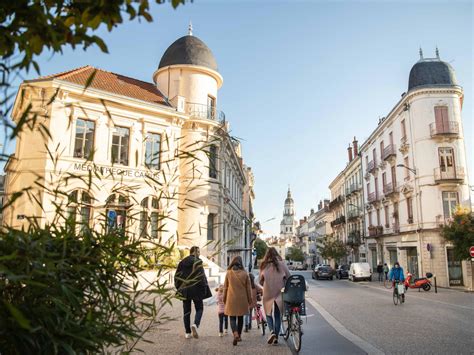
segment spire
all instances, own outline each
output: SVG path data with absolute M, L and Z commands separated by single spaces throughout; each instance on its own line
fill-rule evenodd
M 291 198 L 291 194 L 290 185 L 288 185 L 288 189 L 287 196 L 289 198 Z
M 188 28 L 188 34 L 189 36 L 193 36 L 193 30 L 192 23 L 190 20 Z
M 423 52 L 421 46 L 420 46 L 419 50 L 420 60 L 423 60 Z
M 439 50 L 437 46 L 436 47 L 436 51 L 435 51 L 437 59 L 440 59 L 439 52 Z

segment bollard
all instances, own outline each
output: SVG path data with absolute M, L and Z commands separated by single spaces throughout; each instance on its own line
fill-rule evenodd
M 437 293 L 437 285 L 436 276 L 434 276 L 434 281 L 435 293 Z

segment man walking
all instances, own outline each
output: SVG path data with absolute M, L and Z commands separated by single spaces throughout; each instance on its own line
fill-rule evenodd
M 383 282 L 383 276 L 384 268 L 382 264 L 382 263 L 379 262 L 377 266 L 378 280 L 379 282 Z
M 203 312 L 203 300 L 212 295 L 208 285 L 207 279 L 204 272 L 202 261 L 199 257 L 200 253 L 199 247 L 193 246 L 190 250 L 190 255 L 180 261 L 177 268 L 174 281 L 179 295 L 182 299 L 183 303 L 183 317 L 185 329 L 185 338 L 188 339 L 192 337 L 198 338 L 198 330 Z M 195 315 L 194 322 L 191 326 L 191 315 L 192 303 L 194 303 L 195 309 Z

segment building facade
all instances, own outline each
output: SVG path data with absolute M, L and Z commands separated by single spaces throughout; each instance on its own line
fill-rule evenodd
M 33 187 L 30 197 L 24 194 L 4 211 L 4 224 L 17 228 L 26 227 L 33 219 L 43 226 L 55 222 L 59 211 L 65 211 L 67 219 L 73 219 L 83 226 L 103 231 L 116 227 L 129 236 L 149 235 L 169 244 L 175 243 L 183 249 L 195 244 L 201 247 L 203 256 L 224 266 L 231 255 L 228 251 L 230 245 L 245 245 L 244 228 L 243 191 L 247 183 L 239 145 L 229 135 L 229 124 L 222 111 L 218 111 L 218 92 L 223 82 L 211 49 L 191 33 L 178 39 L 164 53 L 150 83 L 87 66 L 57 74 L 23 82 L 20 87 L 11 116 L 16 124 L 25 113 L 36 118 L 37 126 L 22 131 L 17 139 L 15 152 L 10 158 L 5 168 L 7 174 L 6 197 L 27 187 Z
M 462 117 L 463 90 L 457 83 L 454 70 L 451 65 L 441 60 L 437 51 L 435 58 L 423 58 L 420 50 L 420 59 L 410 70 L 408 89 L 386 117 L 380 120 L 378 126 L 360 148 L 361 152 L 366 206 L 365 214 L 368 254 L 368 260 L 374 268 L 379 261 L 391 265 L 398 260 L 405 269 L 417 276 L 424 276 L 427 271 L 436 275 L 438 286 L 471 286 L 471 270 L 466 263 L 454 259 L 451 247 L 440 234 L 442 226 L 450 219 L 456 205 L 471 207 L 467 172 Z

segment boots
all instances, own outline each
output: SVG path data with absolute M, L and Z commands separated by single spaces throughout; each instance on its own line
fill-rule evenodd
M 239 335 L 237 331 L 234 331 L 233 334 L 234 338 L 233 339 L 233 345 L 236 346 L 238 342 L 240 337 L 239 336 Z

